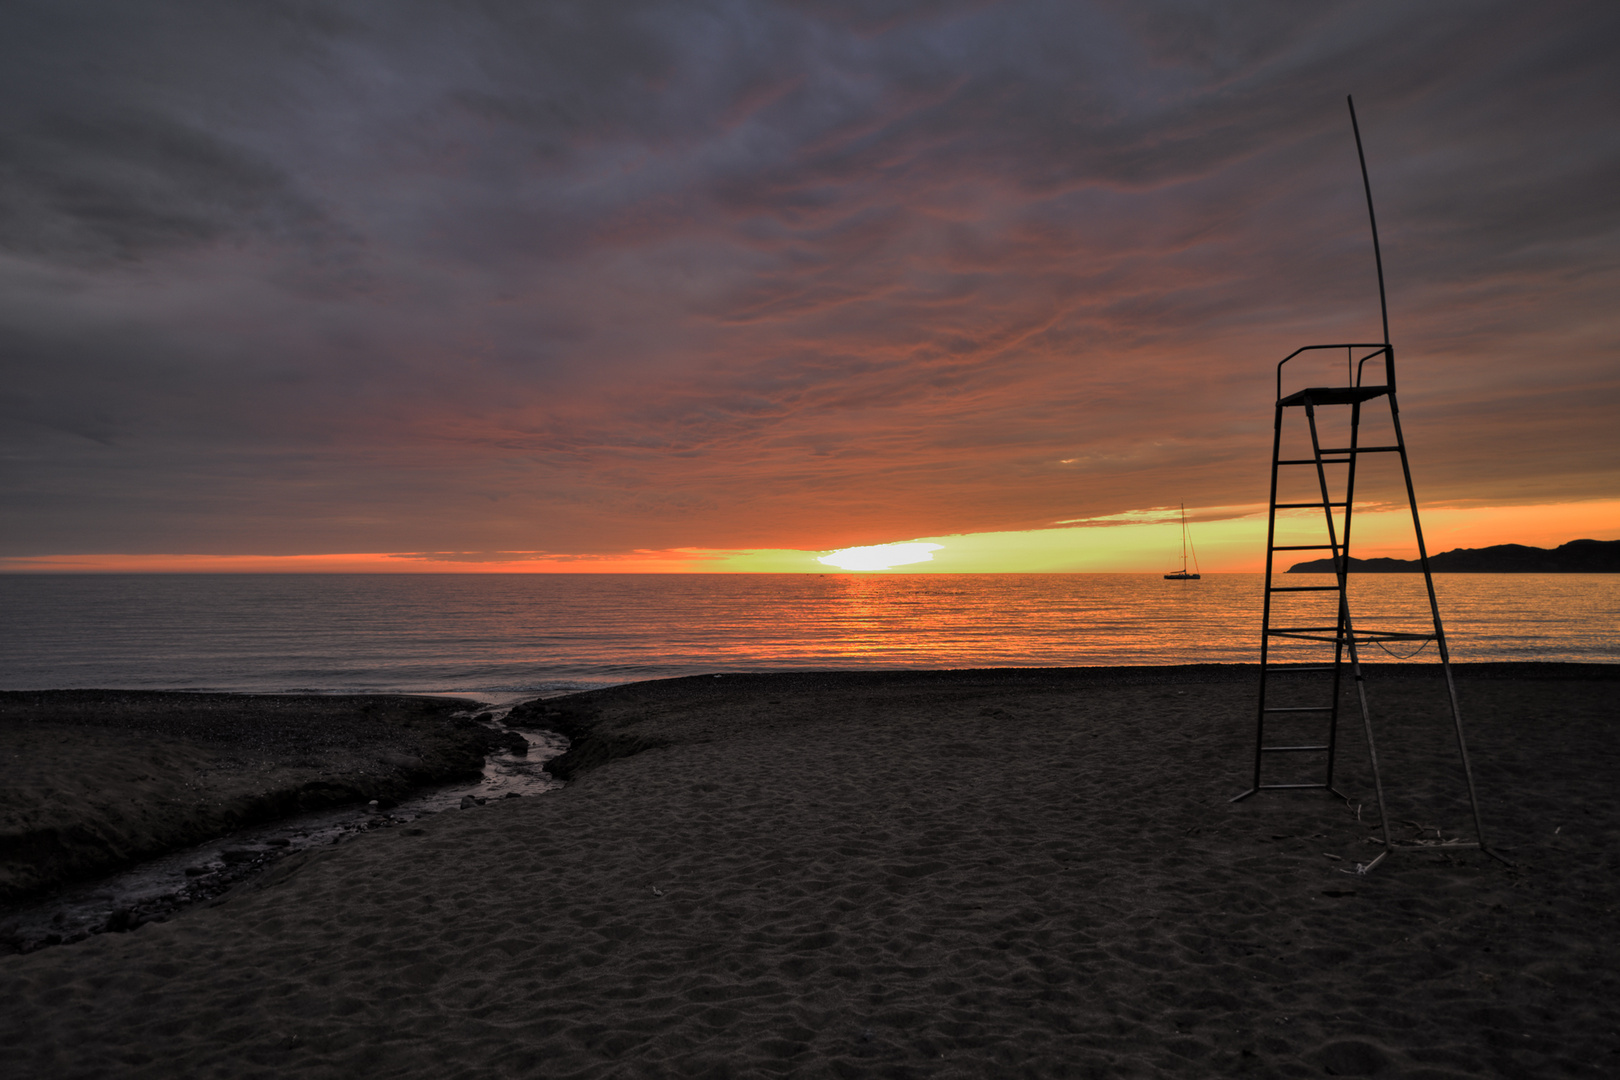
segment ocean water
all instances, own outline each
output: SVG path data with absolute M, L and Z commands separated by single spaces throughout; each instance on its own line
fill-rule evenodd
M 883 575 L 535 575 L 0 575 L 0 689 L 96 688 L 473 694 L 498 699 L 689 674 L 824 668 L 949 668 L 1257 662 L 1263 578 L 1255 574 L 1214 574 L 1192 583 L 1134 574 Z M 1437 575 L 1436 586 L 1454 660 L 1620 662 L 1620 575 L 1497 575 Z M 1421 576 L 1364 575 L 1353 582 L 1353 612 L 1360 627 L 1423 629 L 1428 617 Z M 1331 616 L 1331 593 L 1280 598 L 1296 606 L 1273 621 L 1300 625 Z M 1288 584 L 1322 580 L 1294 575 Z

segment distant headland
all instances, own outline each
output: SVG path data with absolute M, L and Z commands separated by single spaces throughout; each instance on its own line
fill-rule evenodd
M 1620 540 L 1606 541 L 1580 539 L 1549 549 L 1513 544 L 1499 545 L 1477 549 L 1456 549 L 1431 556 L 1429 561 L 1432 572 L 1471 573 L 1620 573 Z M 1388 558 L 1357 559 L 1350 558 L 1350 571 L 1364 573 L 1422 572 L 1420 561 Z M 1288 569 L 1287 573 L 1333 573 L 1332 559 L 1319 559 L 1295 564 Z

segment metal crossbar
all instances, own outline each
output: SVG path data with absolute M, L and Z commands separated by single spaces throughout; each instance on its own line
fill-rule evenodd
M 1343 676 L 1347 667 L 1355 687 L 1379 810 L 1383 851 L 1370 862 L 1356 866 L 1359 873 L 1374 868 L 1394 847 L 1358 647 L 1400 641 L 1436 643 L 1475 827 L 1475 842 L 1446 842 L 1446 847 L 1475 847 L 1487 851 L 1446 641 L 1424 539 L 1397 404 L 1395 358 L 1389 335 L 1381 258 L 1364 155 L 1360 158 L 1377 264 L 1384 342 L 1305 346 L 1278 363 L 1259 685 L 1251 787 L 1231 800 L 1240 801 L 1262 791 L 1322 789 L 1344 797 L 1333 785 Z M 1432 631 L 1420 632 L 1357 628 L 1351 616 L 1347 587 L 1353 567 L 1350 551 L 1358 460 L 1367 453 L 1399 455 L 1432 622 Z M 1309 387 L 1283 394 L 1283 367 L 1300 355 L 1325 350 L 1345 350 L 1350 385 Z M 1332 626 L 1273 626 L 1273 597 L 1278 594 L 1337 592 L 1337 618 Z M 1336 583 L 1329 585 L 1273 585 L 1277 552 L 1328 550 Z M 1274 676 L 1330 672 L 1332 685 L 1323 687 L 1329 704 L 1320 706 L 1269 706 L 1270 681 Z M 1299 745 L 1267 745 L 1266 718 L 1279 714 L 1325 714 L 1326 741 Z M 1261 765 L 1267 754 L 1324 753 L 1321 783 L 1265 783 Z M 1324 515 L 1326 544 L 1276 544 L 1277 511 L 1318 508 Z M 1310 502 L 1278 502 L 1279 467 L 1307 465 L 1314 467 L 1321 500 Z M 1361 446 L 1358 440 L 1363 407 L 1379 399 L 1388 400 L 1394 445 Z M 1308 665 L 1274 664 L 1271 649 L 1273 638 L 1333 646 L 1332 660 Z M 1302 409 L 1313 453 L 1307 458 L 1283 458 L 1281 452 L 1285 413 Z M 1323 446 L 1319 410 L 1348 408 L 1348 446 Z M 1342 499 L 1335 500 L 1326 467 L 1345 464 Z M 1362 380 L 1367 362 L 1381 359 L 1383 383 L 1369 385 Z M 1361 144 L 1352 101 L 1350 110 L 1359 156 Z M 1368 349 L 1357 361 L 1354 353 Z

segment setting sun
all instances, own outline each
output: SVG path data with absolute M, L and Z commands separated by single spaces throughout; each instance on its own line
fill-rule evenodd
M 932 543 L 918 543 L 917 542 L 855 547 L 837 550 L 816 560 L 820 563 L 851 571 L 881 571 L 897 566 L 932 561 L 934 551 L 943 550 L 943 545 Z

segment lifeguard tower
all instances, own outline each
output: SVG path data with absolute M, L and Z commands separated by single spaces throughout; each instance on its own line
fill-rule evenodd
M 1383 329 L 1383 341 L 1304 346 L 1278 362 L 1259 685 L 1251 787 L 1232 799 L 1236 802 L 1263 791 L 1321 789 L 1337 795 L 1334 772 L 1343 677 L 1347 667 L 1354 683 L 1370 761 L 1384 849 L 1371 861 L 1356 864 L 1357 873 L 1371 870 L 1394 849 L 1361 658 L 1364 648 L 1410 648 L 1412 655 L 1433 644 L 1442 670 L 1475 831 L 1474 841 L 1446 841 L 1445 848 L 1484 848 L 1484 837 L 1448 649 L 1425 544 L 1398 409 L 1395 353 L 1390 342 L 1383 270 L 1368 175 L 1353 100 L 1348 99 L 1373 238 Z M 1366 455 L 1398 455 L 1432 622 L 1418 631 L 1373 628 L 1355 623 L 1350 603 L 1352 525 L 1358 466 Z M 1284 394 L 1285 367 L 1297 358 L 1343 351 L 1345 358 L 1344 385 L 1309 386 Z M 1274 560 L 1279 552 L 1323 552 L 1332 563 L 1334 584 L 1276 584 Z M 1278 510 L 1321 510 L 1322 542 L 1277 544 Z M 1279 758 L 1317 757 L 1321 766 L 1320 782 L 1264 782 L 1265 767 Z M 1268 727 L 1320 718 L 1322 737 L 1297 745 L 1267 743 Z M 1373 409 L 1387 402 L 1392 441 L 1376 446 L 1359 441 L 1364 409 Z M 1312 625 L 1296 625 L 1282 600 L 1314 593 L 1331 604 L 1336 597 L 1336 619 L 1319 606 Z M 1315 480 L 1305 501 L 1279 501 L 1279 476 L 1298 469 Z M 1284 457 L 1284 421 L 1297 425 L 1302 418 L 1308 430 L 1310 454 Z M 1276 705 L 1279 679 L 1295 684 L 1288 699 L 1295 700 L 1319 685 L 1321 703 Z M 1279 663 L 1276 653 L 1284 643 L 1318 653 L 1317 663 Z

